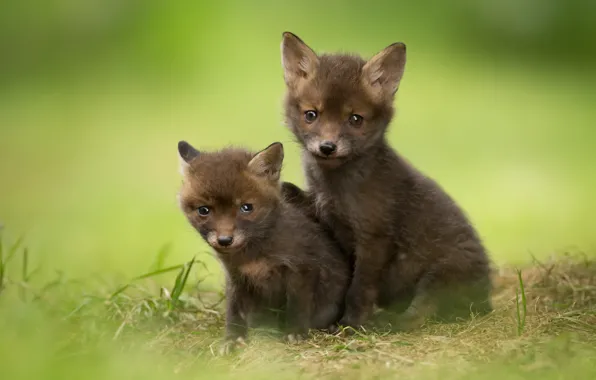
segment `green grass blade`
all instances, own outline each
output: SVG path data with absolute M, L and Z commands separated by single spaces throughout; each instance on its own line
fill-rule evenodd
M 193 256 L 193 258 L 187 265 L 186 273 L 185 274 L 178 293 L 178 298 L 181 293 L 186 285 L 188 278 L 192 268 L 195 263 L 195 259 Z
M 521 299 L 523 308 L 522 311 L 523 311 L 522 318 L 522 332 L 525 327 L 526 318 L 527 310 L 527 302 L 525 290 L 524 283 L 522 276 L 522 271 L 518 269 L 517 273 L 520 286 Z
M 171 252 L 172 244 L 170 243 L 165 243 L 159 250 L 156 256 L 155 262 L 151 265 L 151 270 L 157 271 L 162 269 L 164 265 L 165 261 L 167 257 L 170 253 Z
M 166 268 L 155 270 L 139 276 L 133 278 L 133 281 L 139 280 L 156 276 L 165 273 L 178 270 L 186 265 L 184 264 L 180 264 L 172 266 Z
M 67 320 L 69 319 L 93 302 L 98 300 L 91 297 L 87 297 L 85 298 L 84 298 L 82 302 L 81 302 L 62 319 Z
M 185 271 L 185 266 L 184 266 L 176 277 L 174 285 L 169 297 L 169 308 L 172 309 L 174 308 L 176 301 L 177 303 L 177 298 L 175 299 L 172 297 L 176 295 L 176 294 L 180 286 L 180 284 L 184 275 Z
M 519 292 L 517 288 L 516 290 L 516 299 L 515 297 L 516 305 L 516 312 L 517 330 L 517 334 L 520 335 L 521 335 L 521 328 L 520 330 L 521 322 L 520 308 L 519 297 Z
M 22 283 L 21 281 L 22 286 L 19 287 L 19 293 L 22 300 L 25 301 L 27 300 L 27 281 L 28 265 L 29 257 L 28 250 L 25 248 L 23 251 L 22 272 L 21 270 L 22 279 Z
M 26 280 L 27 282 L 35 275 L 42 270 L 41 266 L 39 266 L 27 273 Z
M 131 284 L 130 283 L 122 286 L 115 291 L 110 295 L 109 299 L 113 299 L 117 296 L 123 292 L 131 286 Z
M 29 255 L 28 250 L 26 247 L 23 252 L 22 272 L 22 281 L 27 282 L 28 273 Z
M 119 288 L 110 295 L 109 300 L 114 298 L 129 288 L 132 284 L 132 282 L 160 275 L 166 273 L 174 271 L 179 270 L 185 266 L 184 264 L 180 264 L 166 268 L 161 269 L 146 273 L 142 275 L 133 278 L 130 283 L 124 285 Z
M 6 266 L 14 256 L 22 244 L 24 240 L 24 235 L 21 235 L 9 249 L 8 249 L 5 261 L 4 260 L 5 266 Z
M 33 297 L 33 301 L 37 301 L 42 300 L 42 299 L 45 294 L 45 293 L 54 288 L 61 285 L 64 285 L 65 283 L 60 273 L 58 278 L 44 285 L 38 292 L 38 294 Z
M 186 284 L 188 277 L 193 266 L 195 262 L 195 256 L 193 259 L 184 265 L 177 277 L 173 288 L 171 294 L 170 308 L 174 308 L 178 304 L 179 298 Z
M 0 293 L 2 292 L 4 281 L 5 268 L 4 263 L 4 252 L 3 248 L 2 231 L 2 227 L 0 224 Z
M 522 271 L 518 269 L 517 273 L 519 285 L 519 289 L 516 289 L 516 311 L 518 336 L 522 334 L 525 328 L 527 309 L 527 301 L 526 297 L 524 284 L 522 276 Z

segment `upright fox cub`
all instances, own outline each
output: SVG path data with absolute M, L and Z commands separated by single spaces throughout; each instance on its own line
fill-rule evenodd
M 282 143 L 275 143 L 255 154 L 239 149 L 228 148 L 217 152 L 200 152 L 182 140 L 178 146 L 182 166 L 183 182 L 179 195 L 181 208 L 190 223 L 216 252 L 225 270 L 227 307 L 226 324 L 226 337 L 230 342 L 246 336 L 248 326 L 254 326 L 259 316 L 269 309 L 283 310 L 289 339 L 298 338 L 310 328 L 325 329 L 337 322 L 343 311 L 343 304 L 350 277 L 348 262 L 319 226 L 298 209 L 282 200 L 279 179 L 284 154 Z
M 393 100 L 403 75 L 406 59 L 406 49 L 403 43 L 392 44 L 366 62 L 357 55 L 330 54 L 318 55 L 296 36 L 286 31 L 281 45 L 284 76 L 287 87 L 285 102 L 286 123 L 303 148 L 303 161 L 308 187 L 305 193 L 291 184 L 284 184 L 284 197 L 302 207 L 312 204 L 312 215 L 331 231 L 339 244 L 354 259 L 353 276 L 346 298 L 346 309 L 340 324 L 356 327 L 367 321 L 375 305 L 401 312 L 400 327 L 406 328 L 418 326 L 426 317 L 438 316 L 450 319 L 469 316 L 470 312 L 485 313 L 490 311 L 490 265 L 483 245 L 464 213 L 439 185 L 413 167 L 389 146 L 385 134 L 393 115 Z

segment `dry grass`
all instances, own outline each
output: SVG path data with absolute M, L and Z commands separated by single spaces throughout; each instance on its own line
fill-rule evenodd
M 229 357 L 221 357 L 217 354 L 223 331 L 222 295 L 218 292 L 207 292 L 201 285 L 205 269 L 194 260 L 183 265 L 162 269 L 140 276 L 124 286 L 89 284 L 86 293 L 79 282 L 55 281 L 52 286 L 34 290 L 30 285 L 25 270 L 21 281 L 11 280 L 7 275 L 7 262 L 2 263 L 5 292 L 11 288 L 27 302 L 40 302 L 44 305 L 61 305 L 47 309 L 71 327 L 72 333 L 60 343 L 60 355 L 73 355 L 106 341 L 115 342 L 120 350 L 140 351 L 166 357 L 173 373 L 186 374 L 193 378 L 198 368 L 227 374 L 268 378 L 275 372 L 276 377 L 351 378 L 391 378 L 397 374 L 401 377 L 457 378 L 498 376 L 507 367 L 520 377 L 566 373 L 570 367 L 577 370 L 573 376 L 578 378 L 596 376 L 596 363 L 585 358 L 596 357 L 596 260 L 583 255 L 575 254 L 555 257 L 545 262 L 535 262 L 523 268 L 500 268 L 495 271 L 494 311 L 486 316 L 459 323 L 447 324 L 430 323 L 411 333 L 392 333 L 380 331 L 364 331 L 348 336 L 313 333 L 310 339 L 294 346 L 282 342 L 278 333 L 271 331 L 253 331 L 248 346 Z M 160 287 L 154 276 L 178 270 L 174 285 L 168 289 Z
M 320 378 L 384 376 L 398 370 L 401 376 L 416 376 L 422 373 L 441 373 L 449 368 L 456 374 L 472 373 L 478 365 L 494 363 L 510 363 L 523 370 L 531 372 L 556 368 L 561 360 L 573 356 L 575 351 L 596 353 L 596 262 L 582 255 L 565 255 L 542 263 L 537 261 L 521 270 L 522 284 L 516 268 L 501 268 L 495 273 L 494 312 L 487 316 L 460 323 L 448 324 L 428 324 L 418 331 L 411 333 L 362 332 L 350 337 L 337 336 L 318 333 L 313 334 L 310 340 L 298 345 L 283 344 L 274 333 L 260 332 L 255 333 L 248 347 L 229 358 L 222 359 L 217 356 L 217 343 L 222 332 L 223 317 L 215 306 L 178 313 L 178 321 L 150 338 L 147 346 L 167 352 L 175 351 L 189 353 L 187 357 L 180 357 L 179 367 L 191 366 L 198 358 L 207 359 L 212 366 L 229 366 L 239 373 L 267 368 L 287 368 Z M 518 305 L 523 312 L 520 285 L 524 286 L 526 316 L 521 332 L 518 317 Z

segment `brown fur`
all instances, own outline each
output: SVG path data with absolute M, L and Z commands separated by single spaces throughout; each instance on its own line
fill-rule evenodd
M 250 278 L 252 282 L 256 284 L 261 283 L 265 283 L 268 278 L 275 274 L 276 269 L 275 266 L 270 263 L 265 259 L 262 259 L 249 262 L 242 265 L 239 268 L 240 273 L 248 278 Z
M 343 311 L 343 301 L 349 282 L 349 265 L 336 246 L 322 232 L 320 227 L 299 210 L 282 199 L 279 180 L 284 148 L 279 142 L 256 154 L 244 150 L 228 148 L 218 152 L 198 152 L 187 143 L 179 142 L 179 151 L 182 161 L 183 184 L 180 190 L 180 205 L 190 223 L 217 253 L 226 273 L 226 297 L 227 301 L 226 336 L 230 341 L 246 336 L 248 326 L 258 324 L 262 315 L 271 314 L 268 310 L 281 310 L 289 334 L 304 334 L 310 328 L 322 329 L 336 323 Z M 221 239 L 227 236 L 234 239 L 222 246 Z M 251 205 L 251 211 L 246 211 L 246 205 Z
M 345 252 L 354 260 L 353 279 L 346 297 L 346 311 L 340 323 L 356 327 L 367 321 L 375 304 L 388 310 L 403 312 L 399 321 L 402 327 L 413 327 L 431 315 L 449 318 L 470 316 L 470 312 L 485 313 L 491 310 L 490 298 L 489 260 L 479 237 L 462 210 L 439 185 L 416 169 L 388 145 L 385 134 L 393 115 L 393 101 L 405 67 L 405 45 L 399 43 L 391 45 L 368 61 L 356 55 L 335 54 L 318 56 L 295 35 L 285 32 L 282 44 L 282 59 L 287 87 L 285 110 L 287 125 L 303 148 L 303 161 L 308 187 L 305 193 L 292 184 L 283 184 L 285 198 L 300 207 L 329 230 Z M 321 146 L 330 143 L 336 148 L 331 154 L 323 153 Z

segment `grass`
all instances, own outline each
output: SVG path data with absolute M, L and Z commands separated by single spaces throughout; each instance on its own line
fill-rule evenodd
M 350 337 L 312 332 L 310 340 L 294 345 L 284 344 L 276 331 L 252 331 L 248 346 L 230 357 L 218 356 L 224 321 L 222 293 L 209 291 L 201 287 L 208 270 L 196 257 L 183 264 L 164 268 L 154 265 L 151 271 L 127 281 L 112 279 L 65 280 L 61 279 L 33 287 L 28 269 L 28 254 L 21 238 L 11 244 L 0 244 L 3 292 L 0 296 L 0 355 L 8 348 L 18 351 L 20 346 L 29 348 L 27 356 L 8 361 L 6 355 L 0 356 L 0 366 L 16 376 L 6 378 L 27 378 L 28 369 L 20 363 L 25 360 L 42 361 L 46 372 L 40 378 L 53 378 L 85 368 L 91 378 L 169 378 L 174 374 L 179 378 L 227 378 L 235 376 L 297 378 L 392 378 L 396 376 L 408 378 L 498 378 L 502 376 L 559 378 L 570 370 L 577 378 L 589 378 L 596 373 L 596 363 L 587 359 L 596 354 L 596 261 L 582 254 L 566 254 L 519 268 L 502 267 L 495 270 L 494 312 L 487 316 L 453 324 L 429 323 L 418 331 L 397 334 L 384 331 L 360 331 Z M 138 368 L 120 368 L 123 360 L 130 365 L 138 360 L 144 364 Z M 13 329 L 26 329 L 15 335 L 1 326 L 14 322 Z M 21 259 L 20 265 L 7 272 L 7 261 Z M 27 317 L 15 323 L 15 316 L 25 310 Z M 166 254 L 161 249 L 155 262 L 161 263 Z M 44 322 L 41 329 L 31 318 Z M 43 350 L 35 349 L 47 338 Z
M 522 271 L 518 269 L 517 271 L 517 275 L 519 282 L 519 292 L 516 288 L 516 313 L 518 329 L 518 335 L 521 335 L 523 333 L 525 325 L 527 312 L 527 302 L 522 274 Z M 521 301 L 520 298 L 520 293 L 521 295 Z

